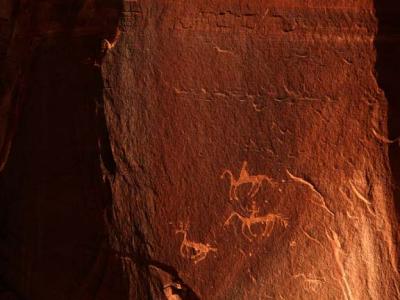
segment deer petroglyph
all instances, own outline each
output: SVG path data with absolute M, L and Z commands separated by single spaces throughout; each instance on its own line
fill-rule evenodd
M 206 244 L 194 242 L 187 239 L 187 235 L 188 225 L 184 226 L 181 223 L 180 228 L 180 229 L 176 230 L 176 234 L 181 233 L 183 234 L 183 239 L 180 248 L 180 252 L 182 256 L 182 257 L 187 258 L 191 260 L 196 264 L 201 261 L 204 260 L 210 251 L 217 252 L 217 248 L 211 247 L 208 243 Z
M 241 185 L 246 184 L 251 184 L 251 188 L 248 192 L 248 196 L 252 198 L 257 194 L 260 189 L 262 185 L 263 181 L 267 181 L 273 184 L 273 179 L 265 175 L 250 175 L 248 171 L 248 165 L 247 161 L 244 161 L 240 173 L 239 178 L 236 180 L 233 174 L 230 170 L 224 170 L 221 176 L 222 180 L 226 176 L 230 176 L 230 187 L 229 196 L 231 201 L 235 200 L 239 201 L 239 198 L 237 194 L 237 190 Z
M 229 225 L 234 217 L 237 217 L 242 224 L 241 229 L 243 236 L 247 238 L 251 243 L 252 239 L 258 237 L 252 230 L 252 226 L 257 224 L 261 224 L 264 228 L 261 236 L 264 237 L 264 236 L 269 237 L 272 232 L 276 222 L 277 222 L 286 228 L 288 226 L 288 222 L 286 218 L 279 214 L 270 213 L 266 215 L 262 216 L 258 216 L 259 210 L 256 206 L 254 201 L 250 210 L 249 208 L 250 216 L 248 217 L 243 216 L 237 212 L 233 212 L 225 222 L 224 225 L 225 226 Z

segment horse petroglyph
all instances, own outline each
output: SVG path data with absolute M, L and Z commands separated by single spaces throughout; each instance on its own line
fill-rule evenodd
M 253 200 L 251 209 L 249 209 L 250 215 L 249 217 L 242 216 L 242 215 L 236 212 L 232 212 L 228 219 L 225 221 L 224 226 L 229 225 L 234 217 L 237 217 L 242 224 L 241 229 L 243 236 L 247 238 L 251 243 L 252 239 L 258 237 L 252 230 L 252 226 L 259 224 L 263 225 L 263 231 L 261 235 L 263 237 L 269 237 L 272 232 L 276 222 L 277 222 L 281 225 L 286 228 L 288 226 L 288 222 L 286 218 L 279 214 L 269 213 L 263 216 L 258 216 L 259 210 Z
M 199 243 L 188 240 L 187 237 L 188 225 L 184 226 L 183 224 L 180 224 L 180 229 L 176 230 L 176 234 L 181 233 L 183 234 L 183 239 L 180 248 L 180 252 L 182 256 L 183 257 L 191 260 L 196 264 L 201 261 L 204 260 L 210 251 L 217 252 L 217 248 L 212 247 L 208 244 Z
M 267 181 L 273 184 L 273 179 L 265 175 L 250 175 L 248 171 L 248 165 L 247 161 L 244 161 L 240 173 L 239 178 L 236 180 L 233 174 L 230 170 L 224 170 L 221 176 L 222 180 L 226 176 L 230 176 L 230 187 L 229 196 L 231 201 L 235 200 L 239 201 L 239 196 L 238 198 L 237 190 L 241 185 L 246 184 L 251 184 L 251 188 L 248 192 L 248 196 L 252 198 L 257 194 L 260 189 L 262 185 L 263 181 Z

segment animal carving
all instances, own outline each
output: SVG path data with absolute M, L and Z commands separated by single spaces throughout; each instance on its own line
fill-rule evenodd
M 117 30 L 114 36 L 112 41 L 111 42 L 107 39 L 104 39 L 103 38 L 101 47 L 103 52 L 110 50 L 115 47 L 116 44 L 120 36 L 120 32 L 117 28 Z
M 100 68 L 103 60 L 107 53 L 109 51 L 114 48 L 117 43 L 119 39 L 120 34 L 120 30 L 118 28 L 116 32 L 114 35 L 114 36 L 110 42 L 107 38 L 102 39 L 101 41 L 101 45 L 100 50 L 98 55 L 94 60 L 94 66 Z
M 181 233 L 183 234 L 183 239 L 180 248 L 180 252 L 182 256 L 182 257 L 187 258 L 191 260 L 196 264 L 201 261 L 204 260 L 210 251 L 217 252 L 217 249 L 212 247 L 208 244 L 199 243 L 191 241 L 187 239 L 187 234 L 188 226 L 183 226 L 182 224 L 180 229 L 176 230 L 176 234 Z
M 233 212 L 230 216 L 226 221 L 224 225 L 225 226 L 229 225 L 234 217 L 237 217 L 242 224 L 241 229 L 243 236 L 247 238 L 251 243 L 252 239 L 258 237 L 252 230 L 252 225 L 260 224 L 264 226 L 264 231 L 263 229 L 262 236 L 269 237 L 272 232 L 276 222 L 277 222 L 286 228 L 288 224 L 288 222 L 286 218 L 279 214 L 275 214 L 271 213 L 264 216 L 258 216 L 259 209 L 256 206 L 254 201 L 252 207 L 249 211 L 250 211 L 250 216 L 248 217 L 243 216 L 236 212 Z
M 231 201 L 235 200 L 239 201 L 239 196 L 238 198 L 237 190 L 241 185 L 246 184 L 251 184 L 251 188 L 248 192 L 248 196 L 252 198 L 257 194 L 260 189 L 262 185 L 263 181 L 267 181 L 274 185 L 273 179 L 265 175 L 250 175 L 248 171 L 248 165 L 247 161 L 244 161 L 241 169 L 240 174 L 238 179 L 236 179 L 230 170 L 224 170 L 221 176 L 222 180 L 226 176 L 230 176 L 230 187 L 229 196 Z

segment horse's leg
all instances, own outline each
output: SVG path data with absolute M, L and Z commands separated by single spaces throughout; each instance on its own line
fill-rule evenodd
M 288 225 L 288 220 L 286 218 L 282 217 L 281 218 L 281 225 L 282 225 L 286 228 Z
M 187 257 L 185 253 L 184 252 L 184 248 L 186 248 L 184 244 L 182 243 L 180 247 L 180 252 L 183 258 L 184 256 L 186 258 Z
M 229 197 L 232 202 L 233 200 L 234 190 L 234 186 L 231 184 L 229 193 Z
M 279 220 L 280 225 L 286 228 L 288 224 L 288 222 L 286 218 L 280 215 L 276 215 L 275 217 L 278 222 Z
M 245 230 L 247 227 L 247 226 L 243 221 L 242 226 L 242 233 L 251 243 L 252 241 L 252 239 L 246 234 Z
M 201 254 L 202 256 L 204 252 L 199 251 L 201 250 L 195 250 L 197 251 L 196 254 L 192 255 L 191 259 L 193 260 L 197 260 L 199 256 L 200 258 Z
M 194 248 L 187 246 L 186 247 L 186 258 L 190 258 L 194 255 L 192 255 L 192 250 L 190 250 Z
M 238 198 L 237 191 L 238 185 L 235 185 L 234 188 L 234 199 L 238 201 L 239 201 L 239 196 Z
M 248 230 L 251 235 L 251 236 L 256 237 L 258 236 L 252 232 L 251 227 L 252 224 L 251 223 L 247 225 Z
M 267 176 L 263 177 L 265 178 L 262 178 L 261 182 L 266 181 L 270 184 L 271 184 L 271 186 L 275 187 L 277 183 L 274 181 L 275 180 Z
M 272 232 L 272 231 L 274 227 L 275 221 L 264 221 L 264 231 L 262 235 L 262 236 L 266 236 L 269 237 Z
M 251 196 L 252 199 L 256 194 L 257 194 L 260 189 L 261 185 L 261 182 L 256 182 L 255 185 L 255 187 Z
M 205 259 L 207 255 L 206 253 L 202 252 L 200 253 L 198 254 L 200 254 L 194 261 L 195 265 L 196 264 L 201 261 Z
M 197 260 L 197 259 L 202 253 L 203 252 L 198 249 L 193 247 L 191 247 L 192 251 L 192 253 L 195 253 L 190 255 L 189 255 L 191 260 Z
M 254 192 L 255 187 L 256 183 L 257 182 L 251 182 L 251 187 L 248 192 L 247 195 L 251 197 L 252 197 L 252 195 Z

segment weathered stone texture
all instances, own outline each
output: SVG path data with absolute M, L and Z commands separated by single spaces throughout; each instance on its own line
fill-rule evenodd
M 398 48 L 397 30 L 383 31 L 381 18 L 395 14 L 394 6 L 375 6 L 372 0 L 350 1 L 174 1 L 76 1 L 72 4 L 61 1 L 21 1 L 19 6 L 3 0 L 6 8 L 0 15 L 4 29 L 1 36 L 2 70 L 0 131 L 1 162 L 7 163 L 1 174 L 0 220 L 1 224 L 0 277 L 6 292 L 22 299 L 361 299 L 399 299 L 397 192 L 399 141 L 391 138 L 400 132 L 393 130 L 396 91 L 388 79 L 396 70 L 387 71 L 387 39 Z

